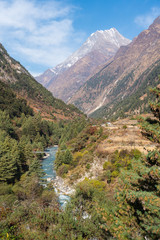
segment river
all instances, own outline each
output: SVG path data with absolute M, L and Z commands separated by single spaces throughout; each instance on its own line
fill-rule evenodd
M 55 156 L 58 149 L 58 148 L 56 145 L 55 147 L 51 147 L 46 149 L 45 152 L 47 155 L 48 156 L 44 158 L 42 162 L 42 168 L 44 171 L 46 175 L 43 178 L 47 180 L 47 182 L 51 182 L 52 180 L 56 178 L 56 171 L 54 170 L 54 166 Z M 65 205 L 70 198 L 69 196 L 65 195 L 66 194 L 59 192 L 55 187 L 55 190 L 57 193 L 59 200 L 59 202 L 62 208 L 66 207 L 65 206 Z

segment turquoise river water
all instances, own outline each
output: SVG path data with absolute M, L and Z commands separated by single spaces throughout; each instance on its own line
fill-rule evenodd
M 56 171 L 54 170 L 54 166 L 55 156 L 58 149 L 58 147 L 56 146 L 48 148 L 45 151 L 46 155 L 47 153 L 48 155 L 47 157 L 43 159 L 42 164 L 42 168 L 44 171 L 46 175 L 43 178 L 47 180 L 49 182 L 53 180 L 56 176 Z M 54 190 L 57 192 L 57 193 L 59 200 L 61 206 L 64 207 L 67 202 L 70 198 L 70 197 L 61 193 L 58 193 L 57 189 Z

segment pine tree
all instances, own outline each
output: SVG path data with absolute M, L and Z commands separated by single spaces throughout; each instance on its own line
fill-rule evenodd
M 25 147 L 24 152 L 25 158 L 28 166 L 29 165 L 30 165 L 34 158 L 33 149 L 32 150 L 32 145 L 28 142 Z
M 148 239 L 156 240 L 160 235 L 160 187 L 160 173 L 159 169 L 160 165 L 160 154 L 157 150 L 149 153 L 145 159 L 133 160 L 132 165 L 132 169 L 128 171 L 122 171 L 120 184 L 117 192 L 116 199 L 117 204 L 116 209 L 116 214 L 120 225 L 122 224 L 126 232 L 123 229 L 123 234 L 125 233 L 129 237 L 139 239 L 144 239 L 145 236 Z
M 18 157 L 19 159 L 18 151 L 18 147 L 15 140 L 12 139 L 8 137 L 6 137 L 4 142 L 0 144 L 0 181 L 2 181 L 10 183 L 14 182 L 15 179 L 17 175 L 18 171 Z
M 116 194 L 114 200 L 114 204 L 110 210 L 107 205 L 100 211 L 103 217 L 105 224 L 103 225 L 106 231 L 110 231 L 115 238 L 119 240 L 124 239 L 128 240 L 129 239 L 144 240 L 142 239 L 155 240 L 160 239 L 160 154 L 159 150 L 154 150 L 156 151 L 149 152 L 147 156 L 142 158 L 136 159 L 131 160 L 131 170 L 123 170 L 120 175 L 118 187 L 116 189 Z M 141 119 L 140 122 L 143 131 L 152 141 L 160 143 L 160 88 L 158 87 L 150 91 L 156 95 L 156 102 L 150 102 L 151 111 L 153 112 L 154 118 L 152 119 Z
M 29 175 L 33 173 L 34 175 L 36 173 L 39 178 L 43 177 L 44 175 L 44 173 L 41 166 L 40 162 L 36 157 L 32 162 L 29 167 Z
M 73 159 L 72 155 L 69 149 L 68 148 L 65 152 L 64 157 L 64 164 L 71 164 L 71 163 Z
M 152 112 L 154 116 L 154 120 L 153 118 L 149 118 L 144 120 L 143 117 L 140 121 L 140 124 L 143 132 L 149 139 L 155 142 L 156 142 L 160 143 L 160 86 L 159 84 L 156 88 L 150 89 L 150 92 L 154 94 L 156 98 L 156 101 L 154 102 L 150 102 L 150 107 Z
M 121 178 L 120 186 L 116 198 L 117 203 L 116 210 L 116 214 L 120 222 L 123 226 L 124 232 L 120 230 L 121 233 L 126 234 L 125 236 L 134 238 L 139 239 L 146 239 L 155 240 L 160 238 L 160 154 L 159 150 L 154 150 L 156 151 L 149 152 L 146 157 L 138 160 L 134 159 L 132 162 L 131 170 L 127 171 L 122 171 Z M 156 101 L 150 103 L 151 110 L 154 116 L 154 119 L 141 120 L 141 124 L 142 128 L 145 133 L 151 140 L 156 142 L 160 142 L 160 90 L 159 86 L 151 90 L 151 92 L 156 95 Z

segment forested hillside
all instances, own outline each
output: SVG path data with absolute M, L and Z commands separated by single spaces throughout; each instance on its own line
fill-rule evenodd
M 73 138 L 83 129 L 86 124 L 85 118 L 78 118 L 71 122 L 69 121 L 60 121 L 54 122 L 43 120 L 39 114 L 34 114 L 33 110 L 27 104 L 26 100 L 17 98 L 11 88 L 6 84 L 0 81 L 0 152 L 0 239 L 46 239 L 45 228 L 37 222 L 41 230 L 40 237 L 33 232 L 29 236 L 25 224 L 29 224 L 30 221 L 39 221 L 39 208 L 41 208 L 41 214 L 47 216 L 49 211 L 53 211 L 50 216 L 50 220 L 55 218 L 57 223 L 57 217 L 59 213 L 59 204 L 56 195 L 52 186 L 45 188 L 42 185 L 42 177 L 44 173 L 41 168 L 41 160 L 44 154 L 35 152 L 42 151 L 48 146 L 58 144 L 60 140 L 64 142 Z M 46 225 L 46 219 L 44 219 L 44 224 Z M 44 232 L 41 232 L 43 227 Z
M 65 136 L 68 139 L 74 138 L 85 124 L 85 119 L 75 119 L 75 125 L 73 122 L 71 127 L 66 127 L 71 125 L 70 122 L 58 121 L 60 122 L 49 122 L 42 119 L 40 114 L 34 114 L 33 110 L 27 104 L 26 100 L 17 98 L 10 87 L 4 83 L 0 82 L 0 86 L 1 90 L 0 95 L 0 132 L 1 130 L 0 138 L 1 142 L 0 146 L 1 150 L 1 174 L 5 176 L 10 179 L 11 177 L 11 182 L 15 181 L 17 177 L 19 178 L 21 174 L 28 170 L 32 161 L 38 161 L 37 157 L 41 159 L 42 155 L 36 157 L 33 153 L 33 150 L 44 150 L 47 146 L 51 145 L 58 144 L 60 139 L 63 138 L 65 132 L 67 128 L 67 132 Z M 9 178 L 9 171 L 14 171 Z M 11 154 L 15 154 L 13 158 Z M 9 168 L 5 172 L 5 168 Z M 79 125 L 79 130 L 77 126 L 77 125 Z M 31 158 L 30 160 L 27 158 Z
M 39 114 L 34 114 L 31 108 L 26 105 L 26 101 L 17 99 L 15 95 L 9 87 L 5 84 L 1 83 L 2 88 L 0 100 L 0 238 L 5 240 L 10 239 L 27 240 L 34 239 L 40 240 L 65 239 L 111 239 L 123 240 L 121 239 L 138 239 L 142 240 L 146 238 L 150 240 L 157 240 L 160 236 L 159 228 L 160 224 L 159 220 L 160 196 L 159 190 L 160 182 L 160 174 L 159 169 L 160 163 L 160 155 L 158 150 L 149 152 L 147 156 L 134 148 L 130 151 L 124 149 L 115 151 L 108 156 L 107 152 L 97 151 L 97 146 L 102 142 L 107 140 L 110 145 L 111 141 L 101 125 L 96 122 L 93 126 L 83 118 L 70 122 L 59 121 L 59 122 L 50 122 L 43 120 Z M 57 153 L 56 163 L 57 173 L 63 177 L 68 179 L 72 185 L 83 173 L 88 172 L 94 163 L 98 167 L 98 160 L 102 159 L 101 166 L 102 172 L 94 177 L 86 178 L 76 186 L 76 191 L 64 211 L 61 209 L 52 183 L 48 184 L 44 188 L 42 181 L 43 172 L 41 169 L 41 161 L 42 155 L 34 153 L 52 144 L 59 144 L 59 150 Z M 151 109 L 155 115 L 155 119 L 142 120 L 140 117 L 140 121 L 144 134 L 154 142 L 159 142 L 159 134 L 160 128 L 159 115 L 159 102 L 160 90 L 156 88 L 151 91 L 157 96 L 157 103 L 151 102 Z M 128 127 L 124 125 L 122 131 Z M 96 163 L 93 158 L 96 154 Z
M 159 39 L 160 29 L 160 16 L 150 28 L 142 33 L 127 47 L 123 47 L 117 54 L 115 64 L 111 62 L 89 81 L 85 87 L 90 91 L 84 100 L 82 90 L 78 104 L 85 100 L 88 106 L 95 108 L 96 95 L 99 94 L 105 102 L 107 98 L 102 92 L 109 82 L 112 96 L 107 106 L 97 105 L 101 107 L 95 113 L 95 117 L 106 117 L 98 120 L 88 118 L 73 105 L 67 105 L 62 101 L 53 97 L 51 93 L 36 81 L 21 64 L 10 57 L 4 48 L 0 44 L 0 239 L 5 240 L 133 240 L 160 240 L 160 104 L 160 87 L 158 79 L 160 72 L 160 65 L 158 47 L 160 43 Z M 57 175 L 56 179 L 45 179 L 41 164 L 45 156 L 44 149 L 58 144 L 55 162 L 51 157 Z M 58 195 L 60 190 L 55 183 L 57 178 L 61 187 L 65 189 L 63 194 L 68 194 L 69 187 L 72 191 L 68 203 L 62 208 Z M 150 117 L 145 119 L 141 116 L 133 116 L 132 113 L 139 113 L 150 110 Z M 122 75 L 124 64 L 130 66 L 132 61 L 135 68 Z M 109 122 L 107 118 L 113 119 L 125 117 L 130 116 L 126 119 Z M 136 57 L 141 60 L 141 65 L 134 65 Z M 114 73 L 122 77 L 116 82 Z M 116 88 L 112 87 L 114 77 Z M 49 170 L 53 170 L 48 163 Z
M 82 114 L 77 108 L 72 105 L 67 105 L 61 100 L 54 98 L 51 92 L 46 89 L 34 79 L 24 67 L 18 62 L 9 56 L 7 52 L 0 43 L 0 81 L 4 82 L 10 86 L 10 87 L 15 93 L 18 97 L 22 97 L 26 99 L 27 103 L 32 107 L 35 112 L 39 112 L 43 118 L 54 120 L 59 119 L 72 119 L 75 117 L 81 116 Z
M 56 163 L 57 173 L 73 185 L 77 181 L 76 193 L 72 199 L 63 216 L 62 226 L 65 226 L 65 231 L 61 233 L 59 240 L 65 238 L 70 239 L 72 235 L 77 239 L 89 239 L 94 237 L 97 239 L 141 239 L 157 240 L 160 236 L 160 179 L 160 173 L 159 169 L 160 163 L 160 157 L 159 148 L 159 144 L 160 116 L 159 101 L 160 91 L 158 87 L 151 90 L 157 98 L 156 102 L 149 103 L 155 117 L 147 119 L 139 118 L 139 123 L 144 134 L 151 142 L 144 139 L 144 145 L 142 145 L 143 137 L 139 140 L 134 139 L 127 136 L 130 132 L 132 128 L 137 131 L 137 127 L 127 125 L 117 126 L 111 124 L 111 137 L 109 137 L 109 132 L 106 127 L 105 133 L 100 125 L 88 126 L 74 139 L 68 142 L 66 146 L 62 145 L 57 154 Z M 123 134 L 122 136 L 121 151 L 118 147 L 120 143 L 118 139 L 119 135 L 114 142 L 113 135 L 119 134 L 120 130 Z M 143 153 L 152 146 L 156 149 L 149 151 L 146 157 Z M 110 146 L 107 151 L 106 146 L 102 149 L 98 146 L 104 145 L 104 141 Z M 139 149 L 144 148 L 142 152 L 136 149 L 137 146 Z M 124 132 L 129 128 L 127 134 Z M 127 137 L 129 141 L 125 143 Z M 88 176 L 84 180 L 83 176 Z M 110 150 L 116 148 L 117 145 L 117 150 Z

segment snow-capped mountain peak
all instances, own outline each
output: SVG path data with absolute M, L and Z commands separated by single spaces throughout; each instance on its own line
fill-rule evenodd
M 87 79 L 94 71 L 98 66 L 103 64 L 115 55 L 120 46 L 129 44 L 131 41 L 123 37 L 115 28 L 112 28 L 108 30 L 98 30 L 94 33 L 91 34 L 81 47 L 70 56 L 63 62 L 55 67 L 46 71 L 36 79 L 51 91 L 57 97 L 61 98 L 66 101 L 70 97 Z M 68 91 L 66 86 L 67 86 L 74 91 Z M 62 88 L 65 88 L 64 92 L 62 93 Z
M 87 54 L 93 50 L 104 51 L 107 49 L 107 44 L 109 48 L 110 47 L 111 47 L 117 50 L 120 46 L 129 44 L 130 42 L 130 40 L 123 37 L 115 28 L 112 28 L 108 30 L 97 30 L 94 34 L 93 32 L 90 36 L 79 49 L 75 52 L 62 63 L 58 65 L 55 68 L 49 69 L 56 74 L 62 72 L 73 65 L 79 60 Z

